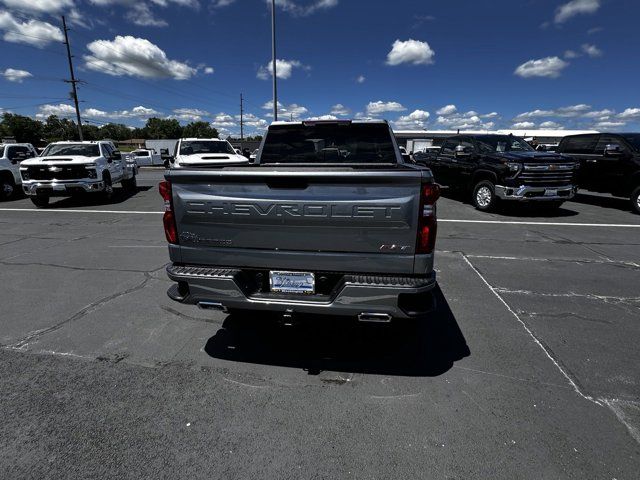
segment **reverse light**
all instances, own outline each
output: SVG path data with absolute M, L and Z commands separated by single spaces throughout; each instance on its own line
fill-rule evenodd
M 416 247 L 416 254 L 428 254 L 432 253 L 435 247 L 437 232 L 436 203 L 440 195 L 440 187 L 436 184 L 428 184 L 422 186 L 421 191 L 419 213 Z
M 175 215 L 173 209 L 172 188 L 170 182 L 165 180 L 159 183 L 159 192 L 164 201 L 165 209 L 163 217 L 163 221 L 166 239 L 171 244 L 178 244 L 178 236 Z

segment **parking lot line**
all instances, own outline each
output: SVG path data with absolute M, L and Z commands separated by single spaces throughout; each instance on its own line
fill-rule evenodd
M 444 219 L 440 218 L 437 222 L 448 223 L 489 224 L 492 225 L 521 225 L 544 226 L 561 226 L 584 227 L 630 228 L 640 228 L 640 224 L 581 223 L 567 222 L 544 222 L 522 221 L 484 220 L 452 219 Z M 111 214 L 160 215 L 165 212 L 158 211 L 120 210 L 73 209 L 50 209 L 28 208 L 0 208 L 0 211 L 17 212 L 64 213 L 92 213 Z
M 565 226 L 588 227 L 598 227 L 621 228 L 640 228 L 640 224 L 611 224 L 589 223 L 559 222 L 543 222 L 521 221 L 484 220 L 445 219 L 440 219 L 439 217 L 438 222 L 455 223 L 486 224 L 524 225 L 547 226 Z

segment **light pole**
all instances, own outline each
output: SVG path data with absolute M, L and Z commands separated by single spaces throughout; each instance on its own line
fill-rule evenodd
M 272 0 L 272 42 L 272 58 L 273 92 L 273 113 L 274 121 L 278 121 L 278 110 L 277 87 L 277 78 L 276 55 L 276 38 L 275 9 L 275 0 Z

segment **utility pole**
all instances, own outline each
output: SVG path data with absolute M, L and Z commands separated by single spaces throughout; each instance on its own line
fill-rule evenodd
M 277 79 L 276 56 L 276 30 L 275 15 L 276 11 L 275 0 L 272 0 L 272 58 L 273 92 L 273 113 L 274 121 L 278 121 L 278 110 L 277 87 Z
M 242 142 L 244 140 L 243 127 L 243 95 L 241 92 L 240 97 L 240 138 Z
M 66 21 L 64 15 L 62 18 L 63 28 L 67 53 L 70 72 L 71 80 L 64 80 L 68 83 L 71 83 L 72 87 L 72 94 L 75 106 L 76 113 L 77 119 L 77 125 L 80 142 L 84 140 L 83 139 L 82 126 L 77 93 L 77 89 L 76 85 L 79 81 L 75 79 L 73 67 L 72 58 L 68 36 L 68 29 L 66 25 Z

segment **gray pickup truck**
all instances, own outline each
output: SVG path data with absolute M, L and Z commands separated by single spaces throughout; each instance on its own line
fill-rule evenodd
M 387 122 L 308 121 L 294 123 L 274 123 L 268 129 L 254 165 L 179 169 L 167 171 L 159 187 L 165 203 L 164 224 L 171 262 L 167 268 L 168 277 L 176 282 L 167 293 L 175 301 L 221 311 L 248 310 L 279 312 L 286 318 L 301 314 L 327 314 L 357 317 L 360 321 L 388 322 L 395 318 L 420 318 L 434 309 L 435 302 L 432 292 L 436 282 L 433 266 L 437 225 L 436 206 L 439 190 L 429 169 L 404 162 Z

